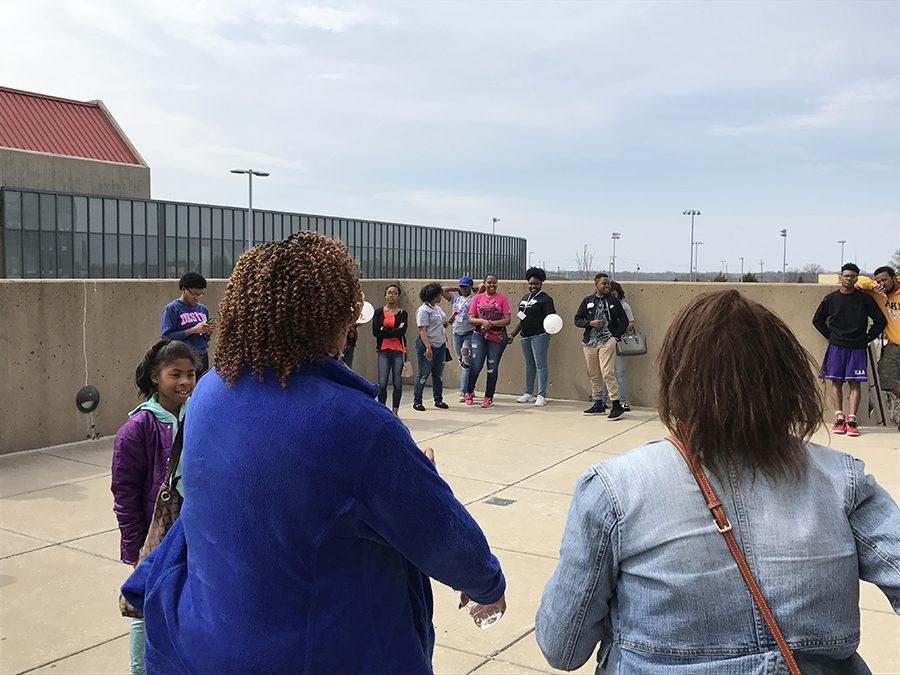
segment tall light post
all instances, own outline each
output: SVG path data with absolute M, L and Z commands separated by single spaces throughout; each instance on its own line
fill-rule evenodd
M 248 244 L 248 249 L 254 245 L 253 236 L 253 192 L 252 188 L 254 176 L 261 177 L 268 177 L 270 173 L 249 169 L 233 169 L 230 173 L 237 174 L 244 174 L 248 175 L 249 192 L 248 205 L 248 220 L 245 226 L 245 240 Z
M 744 272 L 744 257 L 739 257 L 740 263 L 741 261 L 740 276 L 740 280 L 741 284 L 743 282 Z
M 492 234 L 496 234 L 496 224 L 502 219 L 493 216 L 492 221 Z
M 621 233 L 617 232 L 613 232 L 611 236 L 612 242 L 612 252 L 611 271 L 611 275 L 613 279 L 615 279 L 616 261 L 616 241 L 621 238 Z
M 838 240 L 837 243 L 841 244 L 841 258 L 840 263 L 838 269 L 840 270 L 844 263 L 844 251 L 845 245 L 848 241 L 843 239 L 842 240 Z
M 764 262 L 761 258 L 759 262 L 760 268 L 760 273 L 759 282 L 762 283 L 763 281 L 763 270 Z
M 689 281 L 694 281 L 693 272 L 695 267 L 694 250 L 694 218 L 702 213 L 698 210 L 691 209 L 683 211 L 683 215 L 689 215 L 691 218 L 691 263 L 689 269 Z
M 782 283 L 786 283 L 786 251 L 787 229 L 785 228 L 780 230 L 780 235 L 783 239 L 783 258 L 782 279 Z

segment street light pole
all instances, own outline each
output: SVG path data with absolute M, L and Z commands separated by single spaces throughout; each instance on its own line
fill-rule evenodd
M 841 244 L 841 257 L 840 264 L 838 268 L 840 270 L 844 263 L 844 249 L 845 245 L 848 241 L 843 239 L 838 241 L 837 243 Z
M 617 232 L 613 232 L 611 236 L 612 242 L 612 252 L 611 275 L 613 279 L 615 279 L 616 261 L 616 241 L 621 238 L 621 233 Z
M 759 262 L 760 268 L 760 275 L 759 282 L 762 283 L 763 279 L 763 270 L 764 262 L 761 258 Z
M 496 223 L 500 222 L 501 219 L 493 216 L 492 221 L 492 234 L 496 234 Z
M 249 192 L 248 205 L 248 220 L 245 226 L 245 241 L 248 249 L 253 247 L 254 243 L 253 210 L 253 197 L 252 188 L 254 176 L 263 177 L 268 177 L 271 173 L 259 171 L 252 169 L 233 169 L 230 173 L 239 174 L 244 174 L 248 175 Z
M 694 277 L 693 273 L 696 265 L 694 255 L 694 220 L 695 216 L 700 215 L 700 211 L 698 210 L 691 209 L 683 211 L 683 215 L 690 215 L 691 219 L 691 258 L 689 270 L 689 281 L 693 281 Z
M 740 276 L 740 280 L 741 284 L 743 282 L 744 272 L 744 257 L 740 257 L 741 267 Z
M 786 283 L 786 251 L 787 229 L 785 228 L 780 230 L 780 235 L 783 239 L 783 260 L 782 279 L 782 283 Z

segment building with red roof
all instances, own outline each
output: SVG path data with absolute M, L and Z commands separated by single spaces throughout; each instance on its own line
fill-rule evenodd
M 101 100 L 78 101 L 4 87 L 0 87 L 0 187 L 17 188 L 121 197 L 150 198 L 150 169 Z

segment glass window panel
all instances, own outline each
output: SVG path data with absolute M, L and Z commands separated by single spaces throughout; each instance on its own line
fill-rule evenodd
M 146 208 L 146 233 L 154 236 L 158 234 L 158 211 L 157 204 L 149 202 L 145 204 Z
M 176 205 L 176 212 L 177 228 L 176 233 L 178 237 L 188 237 L 188 206 Z
M 188 248 L 188 239 L 179 237 L 177 240 L 177 255 L 176 266 L 177 272 L 174 276 L 180 276 L 189 271 Z
M 162 278 L 165 276 L 164 271 L 160 270 L 159 265 L 159 238 L 155 236 L 147 236 L 147 274 L 148 278 Z
M 39 230 L 39 206 L 38 195 L 35 193 L 22 193 L 22 217 L 23 229 L 28 230 Z
M 103 225 L 102 200 L 98 198 L 88 198 L 88 230 L 93 233 L 103 233 Z
M 188 245 L 189 268 L 184 271 L 199 271 L 201 263 L 200 256 L 201 251 L 199 238 L 190 238 Z
M 119 215 L 118 213 L 119 229 L 119 234 L 132 234 L 132 204 L 130 200 L 119 200 L 118 205 Z
M 222 239 L 223 221 L 223 210 L 217 208 L 212 210 L 212 237 L 215 239 Z
M 72 197 L 65 195 L 58 195 L 56 202 L 57 213 L 56 222 L 56 227 L 58 231 L 72 232 Z
M 56 204 L 55 195 L 47 194 L 39 194 L 40 223 L 40 229 L 44 231 L 56 231 Z
M 4 234 L 4 244 L 5 270 L 7 278 L 22 278 L 23 274 L 22 257 L 22 233 L 20 229 L 15 230 L 6 230 Z
M 215 278 L 222 278 L 225 276 L 223 272 L 223 248 L 221 239 L 212 239 L 212 276 Z M 228 245 L 230 246 L 230 241 Z
M 118 276 L 121 278 L 133 278 L 132 261 L 132 239 L 131 235 L 119 235 L 118 246 L 119 258 L 118 256 L 119 264 Z
M 22 218 L 21 207 L 22 200 L 20 192 L 14 191 L 4 191 L 4 216 L 5 220 L 4 227 L 8 229 L 21 229 Z
M 264 241 L 263 215 L 255 210 L 253 213 L 253 243 L 259 243 Z
M 73 277 L 80 279 L 89 278 L 89 266 L 88 235 L 85 233 L 80 233 L 76 232 L 74 235 L 73 252 L 74 263 L 73 272 Z
M 223 211 L 222 222 L 222 238 L 230 243 L 234 237 L 234 211 L 227 209 Z
M 200 240 L 200 272 L 204 277 L 212 277 L 212 242 L 208 239 L 204 238 Z
M 145 202 L 135 201 L 132 207 L 132 215 L 133 233 L 136 235 L 142 235 L 146 234 L 146 220 L 147 206 Z
M 62 232 L 57 234 L 57 276 L 60 278 L 73 278 L 73 236 L 71 232 Z
M 168 278 L 176 278 L 177 264 L 178 260 L 177 255 L 177 246 L 175 237 L 166 237 L 165 254 L 165 276 Z
M 205 239 L 211 238 L 211 209 L 208 207 L 200 207 L 200 236 Z
M 118 275 L 118 254 L 117 235 L 111 234 L 105 234 L 103 242 L 104 246 L 103 258 L 104 262 L 104 274 L 106 278 L 116 278 Z
M 117 226 L 118 216 L 117 200 L 111 199 L 103 199 L 103 230 L 104 234 L 117 234 L 118 230 Z
M 263 213 L 264 231 L 264 241 L 269 242 L 274 241 L 273 226 L 273 215 L 270 213 Z
M 89 276 L 92 278 L 104 278 L 103 257 L 103 234 L 93 233 L 89 235 L 90 239 L 89 244 Z
M 244 246 L 243 242 L 237 241 L 233 243 L 233 261 L 232 268 L 236 264 L 244 250 Z M 228 270 L 230 275 L 231 269 Z
M 222 247 L 222 253 L 223 277 L 229 276 L 234 264 L 235 257 L 234 256 L 234 247 L 236 244 L 232 241 L 224 239 Z
M 300 224 L 301 230 L 306 230 L 310 229 L 310 220 L 308 216 L 302 215 L 300 218 Z
M 51 231 L 42 231 L 40 234 L 40 244 L 41 250 L 40 254 L 41 262 L 41 278 L 54 278 L 57 276 L 56 243 L 56 233 Z
M 147 252 L 146 248 L 147 244 L 146 237 L 142 235 L 133 235 L 133 278 L 147 278 L 146 260 L 147 256 Z
M 193 239 L 200 236 L 200 208 L 196 206 L 190 206 L 188 209 L 188 236 Z
M 294 215 L 291 218 L 291 233 L 294 234 L 300 231 L 300 216 Z
M 40 233 L 36 231 L 27 230 L 23 233 L 24 259 L 24 267 L 23 274 L 24 278 L 40 278 Z

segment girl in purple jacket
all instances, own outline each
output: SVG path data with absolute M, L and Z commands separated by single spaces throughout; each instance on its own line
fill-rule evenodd
M 114 497 L 114 509 L 121 534 L 120 555 L 124 563 L 135 566 L 148 531 L 158 491 L 167 474 L 167 463 L 178 427 L 184 417 L 187 401 L 195 386 L 197 365 L 196 358 L 190 347 L 182 342 L 162 338 L 147 351 L 135 372 L 135 383 L 145 401 L 131 412 L 128 420 L 116 433 L 112 463 L 112 490 Z M 132 618 L 130 645 L 130 666 L 132 674 L 144 675 L 144 621 Z

